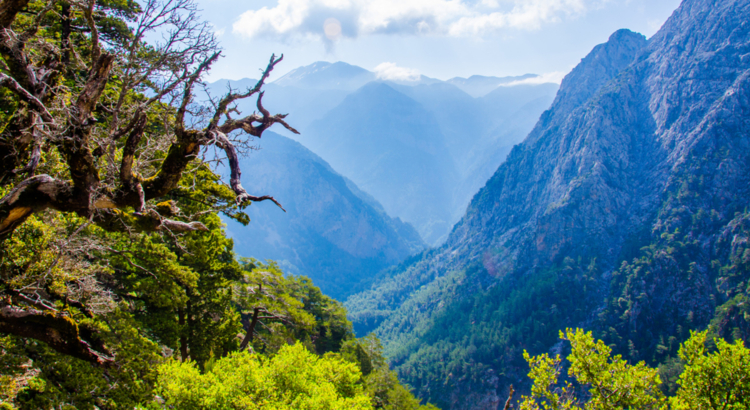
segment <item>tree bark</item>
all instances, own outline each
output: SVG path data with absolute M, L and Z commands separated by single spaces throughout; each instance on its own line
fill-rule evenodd
M 95 364 L 106 367 L 112 364 L 113 359 L 103 344 L 90 329 L 82 328 L 71 318 L 56 312 L 44 312 L 33 309 L 26 310 L 12 306 L 4 306 L 0 311 L 0 332 L 31 338 L 44 342 L 51 348 L 61 353 Z
M 0 29 L 10 28 L 11 23 L 15 20 L 16 15 L 28 5 L 29 0 L 3 0 L 0 4 Z
M 254 310 L 252 318 L 249 324 L 246 324 L 246 334 L 241 343 L 239 350 L 242 351 L 246 349 L 248 345 L 252 342 L 254 336 L 255 328 L 258 322 L 259 316 L 261 309 L 256 307 Z
M 503 410 L 509 410 L 509 409 L 511 405 L 511 401 L 514 393 L 514 389 L 512 385 L 510 385 L 509 394 L 508 399 L 507 399 L 505 404 Z

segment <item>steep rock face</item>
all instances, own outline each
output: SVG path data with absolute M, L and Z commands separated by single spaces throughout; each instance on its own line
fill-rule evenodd
M 522 385 L 527 368 L 519 356 L 524 348 L 535 354 L 556 346 L 557 331 L 567 326 L 589 327 L 629 359 L 658 362 L 673 354 L 690 329 L 705 327 L 713 319 L 719 333 L 733 337 L 749 337 L 747 318 L 748 274 L 748 203 L 750 196 L 750 6 L 748 1 L 686 0 L 657 34 L 647 42 L 642 36 L 625 30 L 615 32 L 607 43 L 596 47 L 564 80 L 554 102 L 525 141 L 514 149 L 475 199 L 442 248 L 424 253 L 390 272 L 392 279 L 382 281 L 370 291 L 350 297 L 347 303 L 358 331 L 375 330 L 385 341 L 386 350 L 402 376 L 424 397 L 452 409 L 494 408 L 495 397 L 505 395 L 507 384 Z
M 621 223 L 642 212 L 638 207 L 649 207 L 644 198 L 652 198 L 640 188 L 659 189 L 652 184 L 630 187 L 627 181 L 642 181 L 647 178 L 638 174 L 652 169 L 664 156 L 651 149 L 653 128 L 648 111 L 637 89 L 622 89 L 609 93 L 601 88 L 632 62 L 645 41 L 642 35 L 620 30 L 605 44 L 597 46 L 563 82 L 556 100 L 524 142 L 517 147 L 474 199 L 465 217 L 454 229 L 449 243 L 459 251 L 465 248 L 469 256 L 483 248 L 500 248 L 513 249 L 504 262 L 503 269 L 512 270 L 522 265 L 531 266 L 550 261 L 576 247 L 583 256 L 608 255 L 610 259 L 617 256 L 616 241 L 629 229 Z M 487 243 L 467 245 L 470 238 L 482 238 Z M 582 73 L 596 79 L 581 81 Z
M 309 276 L 329 295 L 336 298 L 344 298 L 353 292 L 367 287 L 378 271 L 422 249 L 424 245 L 416 231 L 409 225 L 388 216 L 377 202 L 334 171 L 327 163 L 299 144 L 282 136 L 268 132 L 259 143 L 263 154 L 248 156 L 242 163 L 243 175 L 248 175 L 246 187 L 250 192 L 272 193 L 286 208 L 286 213 L 267 203 L 255 204 L 246 210 L 252 219 L 247 227 L 230 220 L 227 229 L 235 243 L 235 252 L 241 256 L 277 260 L 287 272 Z

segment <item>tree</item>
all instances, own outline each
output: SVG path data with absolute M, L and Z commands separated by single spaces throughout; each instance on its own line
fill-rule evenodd
M 348 340 L 342 345 L 340 353 L 345 360 L 357 364 L 361 372 L 365 391 L 368 396 L 374 409 L 401 410 L 438 410 L 435 406 L 429 403 L 422 405 L 409 388 L 400 382 L 395 371 L 390 369 L 386 360 L 383 355 L 383 348 L 379 340 L 373 333 L 363 338 Z
M 521 409 L 543 409 L 548 410 L 585 408 L 590 409 L 660 409 L 665 401 L 659 388 L 660 382 L 657 370 L 649 368 L 643 361 L 633 366 L 629 364 L 619 356 L 610 357 L 611 349 L 600 340 L 595 342 L 590 332 L 569 329 L 564 333 L 560 332 L 561 339 L 569 341 L 571 345 L 571 352 L 567 359 L 570 363 L 568 374 L 581 384 L 587 387 L 588 400 L 581 404 L 581 397 L 577 396 L 573 385 L 567 383 L 559 390 L 555 388 L 560 371 L 561 361 L 559 355 L 553 359 L 546 354 L 531 358 L 526 351 L 524 356 L 531 368 L 529 375 L 534 382 L 532 389 L 532 396 L 523 398 Z
M 741 340 L 731 344 L 721 339 L 714 339 L 716 352 L 707 353 L 706 342 L 708 331 L 691 333 L 690 339 L 680 346 L 679 354 L 685 365 L 677 383 L 679 387 L 674 397 L 665 398 L 659 389 L 661 382 L 657 370 L 646 366 L 644 361 L 632 366 L 618 356 L 610 357 L 611 349 L 600 340 L 594 341 L 591 332 L 568 329 L 560 338 L 571 342 L 571 352 L 567 359 L 571 363 L 567 374 L 583 387 L 577 391 L 569 381 L 558 387 L 558 380 L 561 370 L 561 360 L 559 355 L 553 359 L 547 353 L 532 358 L 525 351 L 524 356 L 531 368 L 529 375 L 533 382 L 532 395 L 522 398 L 521 409 L 531 410 L 586 409 L 721 409 L 744 410 L 750 408 L 750 350 L 746 349 Z
M 746 349 L 741 339 L 731 344 L 720 338 L 713 340 L 717 351 L 710 353 L 706 350 L 707 332 L 691 332 L 691 338 L 680 346 L 679 356 L 685 363 L 685 370 L 680 376 L 677 382 L 680 387 L 675 397 L 669 399 L 673 409 L 745 410 L 750 408 L 750 350 Z
M 241 351 L 251 346 L 258 352 L 272 353 L 291 341 L 300 341 L 318 354 L 339 351 L 343 343 L 354 338 L 351 322 L 347 318 L 345 309 L 341 303 L 323 294 L 319 288 L 308 278 L 303 276 L 285 275 L 274 261 L 263 263 L 253 259 L 242 259 L 243 277 L 234 284 L 235 305 L 241 310 L 245 335 L 240 346 Z
M 183 233 L 209 230 L 196 214 L 188 214 L 171 200 L 190 189 L 183 184 L 185 175 L 207 147 L 215 147 L 225 154 L 231 174 L 229 184 L 237 205 L 244 206 L 253 201 L 270 200 L 281 206 L 273 197 L 249 195 L 241 185 L 238 155 L 249 146 L 247 136 L 258 137 L 276 122 L 296 133 L 284 120 L 285 115 L 271 115 L 262 105 L 264 83 L 281 58 L 272 57 L 255 87 L 239 92 L 233 89 L 204 108 L 193 101 L 202 77 L 221 55 L 210 26 L 200 21 L 193 0 L 149 0 L 141 4 L 131 0 L 9 0 L 0 2 L 0 101 L 2 105 L 0 144 L 0 241 L 3 247 L 2 296 L 0 311 L 0 332 L 41 341 L 58 352 L 103 366 L 112 365 L 114 356 L 91 321 L 97 314 L 94 304 L 71 297 L 71 289 L 88 298 L 109 292 L 92 272 L 104 266 L 75 252 L 106 250 L 96 244 L 96 230 L 127 233 L 152 232 L 174 239 Z M 257 113 L 233 119 L 233 104 L 238 100 L 257 96 Z M 38 246 L 38 251 L 25 263 L 19 263 L 24 246 Z M 109 252 L 123 260 L 132 259 L 127 252 L 113 248 Z M 162 35 L 158 43 L 145 42 L 156 34 Z M 227 211 L 242 220 L 242 213 Z
M 356 365 L 334 356 L 319 357 L 311 353 L 300 343 L 290 346 L 285 346 L 273 357 L 269 359 L 245 351 L 236 353 L 215 362 L 205 373 L 201 374 L 193 363 L 173 361 L 165 363 L 161 368 L 157 391 L 162 401 L 162 405 L 152 405 L 153 408 L 186 409 L 258 409 L 266 408 L 279 409 L 347 409 L 372 409 L 369 398 L 364 394 L 362 385 L 358 383 L 361 375 Z

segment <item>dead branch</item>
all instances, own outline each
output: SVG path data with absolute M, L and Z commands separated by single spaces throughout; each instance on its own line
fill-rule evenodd
M 48 111 L 45 105 L 31 93 L 18 83 L 15 79 L 0 72 L 0 86 L 7 88 L 16 94 L 24 101 L 28 103 L 39 112 L 39 113 L 44 120 L 49 123 L 54 123 L 54 120 L 52 116 Z
M 230 185 L 237 196 L 236 202 L 241 205 L 249 201 L 259 202 L 265 200 L 270 200 L 273 202 L 280 208 L 286 212 L 282 205 L 277 200 L 270 196 L 255 197 L 248 194 L 241 184 L 241 172 L 238 157 L 234 146 L 223 133 L 219 131 L 212 132 L 212 135 L 216 145 L 224 150 L 227 156 L 230 168 Z
M 514 393 L 514 389 L 512 385 L 510 385 L 509 394 L 508 399 L 507 399 L 505 404 L 503 410 L 508 410 L 510 407 L 512 398 Z

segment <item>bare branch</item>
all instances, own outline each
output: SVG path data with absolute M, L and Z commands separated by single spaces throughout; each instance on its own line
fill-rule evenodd
M 503 410 L 509 410 L 512 398 L 514 393 L 514 389 L 512 385 L 510 385 L 509 395 L 504 406 Z
M 53 9 L 56 2 L 56 0 L 48 0 L 45 8 L 40 11 L 35 18 L 34 23 L 28 28 L 18 37 L 21 42 L 25 42 L 32 38 L 37 32 L 41 24 L 47 13 Z
M 205 225 L 198 221 L 188 222 L 177 221 L 164 218 L 154 209 L 150 209 L 143 212 L 138 212 L 128 215 L 118 210 L 101 210 L 94 218 L 94 222 L 106 230 L 116 232 L 150 232 L 159 231 L 176 232 L 209 231 Z
M 66 191 L 66 184 L 53 178 L 48 175 L 39 175 L 25 180 L 19 184 L 8 194 L 4 198 L 0 199 L 0 242 L 8 236 L 33 213 L 46 209 L 52 206 L 54 201 Z
M 184 91 L 181 104 L 177 111 L 176 120 L 177 126 L 184 129 L 184 120 L 188 105 L 192 99 L 192 91 L 195 83 L 206 70 L 220 57 L 220 53 L 216 52 L 209 58 L 198 66 L 198 68 L 188 77 L 184 87 Z
M 241 184 L 241 172 L 236 150 L 234 146 L 223 133 L 216 131 L 211 133 L 214 137 L 213 140 L 217 146 L 223 149 L 226 153 L 230 168 L 230 185 L 237 196 L 236 200 L 237 204 L 243 204 L 249 201 L 253 201 L 258 202 L 266 200 L 270 200 L 285 212 L 287 212 L 277 200 L 270 196 L 255 197 L 248 194 Z
M 32 136 L 33 146 L 29 161 L 23 168 L 13 170 L 12 172 L 17 175 L 26 174 L 33 177 L 41 159 L 42 138 L 40 129 L 42 125 L 41 125 L 39 117 L 36 113 L 33 114 L 33 121 L 30 132 Z
M 93 13 L 96 2 L 95 0 L 88 0 L 87 3 L 74 2 L 82 11 L 89 27 L 91 38 L 90 45 L 91 43 L 91 63 L 92 67 L 96 66 L 101 54 L 101 51 L 99 41 L 99 32 L 93 17 Z
M 237 120 L 229 119 L 217 129 L 226 134 L 240 129 L 253 136 L 260 137 L 264 131 L 277 122 L 295 134 L 299 134 L 299 132 L 284 121 L 288 114 L 282 114 L 272 115 L 263 107 L 262 102 L 263 92 L 260 92 L 256 105 L 263 116 L 254 113 L 244 118 Z M 254 125 L 254 123 L 259 123 L 259 125 Z
M 207 128 L 211 130 L 218 126 L 221 117 L 227 113 L 228 106 L 236 100 L 247 98 L 259 92 L 275 66 L 283 60 L 283 53 L 277 60 L 273 54 L 272 55 L 269 62 L 261 77 L 253 88 L 248 90 L 244 93 L 240 94 L 235 94 L 231 92 L 220 101 L 212 119 Z
M 87 82 L 84 88 L 79 95 L 76 104 L 78 111 L 78 122 L 82 124 L 85 123 L 89 115 L 98 101 L 109 79 L 109 73 L 113 64 L 115 56 L 106 52 L 100 54 L 93 64 L 88 74 Z
M 147 116 L 144 114 L 136 113 L 132 122 L 131 120 L 132 127 L 129 132 L 123 151 L 120 172 L 120 178 L 124 186 L 125 185 L 131 185 L 134 179 L 132 169 L 133 161 L 137 146 L 140 142 L 147 122 Z
M 48 111 L 45 105 L 31 93 L 22 86 L 13 78 L 0 72 L 0 86 L 6 87 L 17 95 L 24 101 L 28 103 L 35 108 L 46 122 L 54 123 L 54 120 L 52 116 Z

